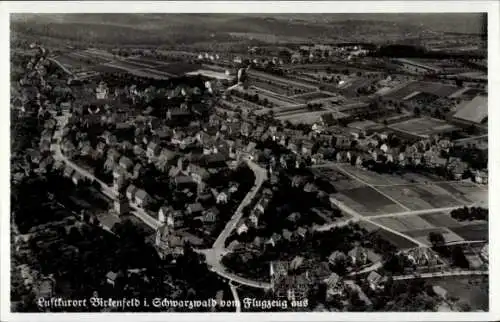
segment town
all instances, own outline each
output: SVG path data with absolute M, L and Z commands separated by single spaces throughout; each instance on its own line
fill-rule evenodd
M 139 306 L 131 308 L 62 307 L 37 307 L 38 298 L 139 297 L 243 302 L 244 297 L 306 304 L 277 307 L 214 306 L 194 308 L 200 312 L 303 311 L 327 312 L 378 311 L 488 311 L 488 93 L 486 40 L 479 35 L 416 30 L 421 45 L 400 44 L 389 23 L 382 23 L 390 43 L 353 36 L 339 41 L 307 41 L 284 35 L 282 43 L 234 32 L 203 34 L 192 44 L 140 45 L 156 39 L 147 37 L 140 42 L 112 46 L 103 39 L 84 41 L 50 20 L 36 25 L 25 19 L 11 27 L 11 194 L 12 312 L 169 311 L 190 311 L 194 309 Z M 319 23 L 303 24 L 291 21 L 236 17 L 223 23 L 287 24 L 310 34 L 324 27 Z

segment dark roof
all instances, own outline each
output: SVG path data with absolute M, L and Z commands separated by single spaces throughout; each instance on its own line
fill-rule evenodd
M 149 197 L 149 196 L 146 191 L 143 190 L 143 189 L 139 189 L 136 191 L 135 198 L 141 199 L 139 200 L 144 200 Z
M 174 178 L 176 184 L 181 184 L 194 183 L 194 180 L 189 176 L 183 175 L 179 175 Z
M 187 207 L 188 211 L 193 212 L 191 213 L 199 212 L 203 211 L 204 208 L 203 207 L 200 203 L 193 203 L 195 204 L 191 204 Z
M 122 156 L 119 161 L 120 165 L 122 165 L 126 167 L 132 167 L 133 165 L 133 164 L 132 160 L 127 157 L 123 156 Z
M 134 193 L 137 189 L 137 187 L 131 184 L 131 185 L 128 186 L 126 190 L 127 193 Z

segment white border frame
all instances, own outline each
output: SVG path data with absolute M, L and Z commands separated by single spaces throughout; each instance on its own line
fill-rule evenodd
M 500 319 L 500 309 L 495 300 L 500 298 L 498 278 L 490 276 L 490 312 L 454 313 L 309 313 L 247 313 L 243 314 L 225 313 L 182 314 L 178 313 L 132 314 L 65 314 L 43 313 L 39 314 L 19 313 L 10 313 L 10 161 L 7 157 L 10 146 L 9 86 L 10 71 L 9 54 L 9 13 L 92 13 L 114 12 L 119 13 L 149 12 L 182 13 L 214 13 L 218 12 L 235 13 L 379 13 L 402 12 L 488 12 L 488 50 L 489 72 L 489 128 L 493 136 L 500 134 L 500 128 L 493 127 L 493 120 L 499 120 L 499 111 L 492 106 L 499 107 L 500 77 L 496 71 L 500 71 L 499 59 L 500 55 L 499 44 L 499 2 L 494 0 L 484 1 L 469 1 L 320 1 L 236 1 L 232 2 L 224 1 L 173 1 L 169 2 L 89 1 L 80 2 L 72 1 L 48 1 L 4 2 L 0 3 L 0 72 L 1 81 L 0 94 L 3 103 L 0 112 L 2 121 L 0 143 L 5 155 L 1 160 L 0 172 L 2 176 L 0 208 L 0 256 L 1 260 L 0 305 L 0 321 L 58 321 L 100 319 L 109 319 L 117 321 L 145 320 L 150 321 L 188 321 L 202 319 L 208 321 L 232 320 L 236 321 L 251 320 L 286 321 L 359 321 L 368 320 L 391 321 L 409 321 L 413 320 L 426 321 L 492 321 Z M 497 179 L 499 174 L 497 169 L 500 140 L 490 140 L 489 192 L 498 190 Z M 499 239 L 493 233 L 500 224 L 500 219 L 493 215 L 490 219 L 490 273 L 499 272 L 499 259 L 494 250 L 498 250 Z M 500 209 L 498 201 L 490 195 L 489 202 L 490 213 L 494 214 Z

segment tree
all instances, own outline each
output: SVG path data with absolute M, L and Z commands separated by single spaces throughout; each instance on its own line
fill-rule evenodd
M 470 264 L 464 254 L 463 250 L 460 246 L 456 246 L 452 248 L 451 255 L 452 260 L 453 264 L 461 268 L 468 269 Z
M 430 232 L 428 236 L 428 238 L 431 243 L 433 247 L 438 247 L 444 245 L 445 241 L 445 239 L 442 233 L 438 232 Z

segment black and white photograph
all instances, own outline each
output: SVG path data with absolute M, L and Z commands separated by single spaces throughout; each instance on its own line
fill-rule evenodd
M 491 312 L 489 246 L 495 228 L 489 225 L 489 167 L 488 104 L 489 11 L 459 12 L 293 12 L 293 1 L 283 12 L 245 12 L 98 12 L 9 12 L 9 119 L 2 120 L 10 133 L 9 187 L 10 208 L 1 233 L 7 242 L 8 257 L 1 256 L 9 273 L 8 307 L 1 308 L 14 313 L 148 313 L 294 313 L 399 312 L 456 313 Z

